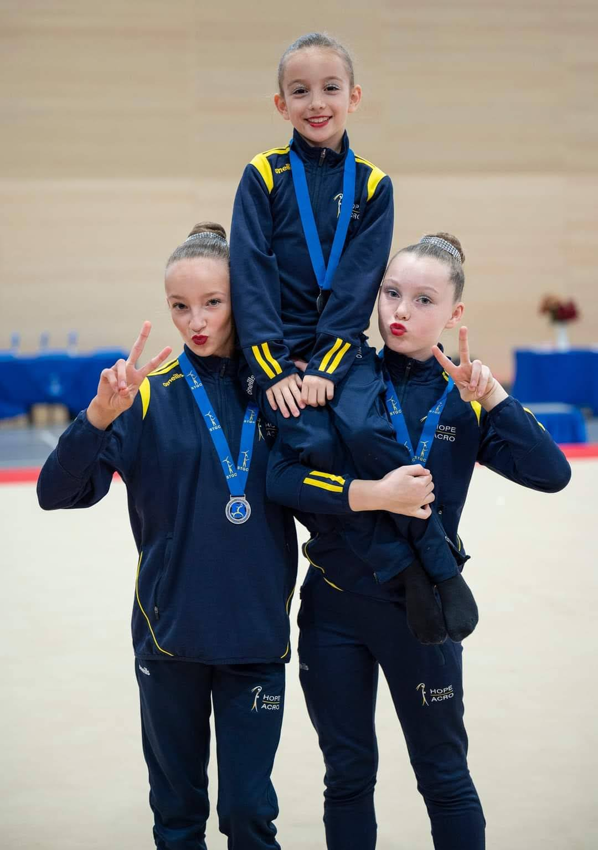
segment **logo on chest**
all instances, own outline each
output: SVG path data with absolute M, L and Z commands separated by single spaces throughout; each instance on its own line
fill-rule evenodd
M 352 212 L 351 217 L 352 220 L 359 220 L 360 216 L 360 203 L 354 203 Z M 334 196 L 333 200 L 337 202 L 337 219 L 340 215 L 341 207 L 343 196 L 342 192 Z
M 434 439 L 452 443 L 456 442 L 457 432 L 457 427 L 448 423 L 439 422 L 435 430 Z M 427 416 L 421 419 L 422 424 L 427 420 Z
M 456 426 L 452 425 L 439 423 L 436 429 L 435 435 L 435 439 L 449 442 L 454 443 L 456 439 L 457 434 L 457 430 Z

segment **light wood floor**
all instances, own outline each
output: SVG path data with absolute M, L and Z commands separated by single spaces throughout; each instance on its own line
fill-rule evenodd
M 126 520 L 124 486 L 115 485 L 108 499 L 90 511 L 44 514 L 38 509 L 33 485 L 0 487 L 0 509 L 5 530 L 0 627 L 4 677 L 0 716 L 2 762 L 0 830 L 1 846 L 17 850 L 148 850 L 152 845 L 145 767 L 141 753 L 137 697 L 129 630 L 136 555 Z M 597 461 L 575 461 L 571 487 L 554 497 L 527 492 L 482 469 L 476 472 L 461 531 L 473 558 L 466 573 L 481 606 L 481 624 L 465 645 L 466 713 L 470 742 L 470 767 L 484 804 L 488 823 L 488 847 L 498 850 L 592 850 L 598 846 L 596 798 L 596 676 L 591 673 L 595 649 L 596 564 L 594 541 Z M 280 801 L 279 838 L 285 850 L 324 848 L 321 820 L 322 762 L 297 683 L 296 658 L 289 666 L 285 724 L 274 777 Z M 380 850 L 423 850 L 432 846 L 424 807 L 417 793 L 398 724 L 384 683 L 377 712 L 382 765 L 377 794 Z M 213 818 L 208 830 L 210 850 L 226 847 Z

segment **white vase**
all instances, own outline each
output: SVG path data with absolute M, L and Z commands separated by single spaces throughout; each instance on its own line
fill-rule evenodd
M 569 348 L 569 340 L 567 326 L 567 322 L 558 321 L 554 323 L 556 334 L 556 348 L 560 351 L 567 351 Z

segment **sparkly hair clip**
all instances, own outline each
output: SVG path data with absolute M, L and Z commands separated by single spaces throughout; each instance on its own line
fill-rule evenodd
M 456 259 L 461 263 L 461 256 L 457 248 L 452 244 L 443 238 L 435 236 L 425 236 L 420 239 L 420 244 L 432 244 L 452 255 Z
M 227 240 L 220 234 L 213 231 L 203 231 L 190 235 L 185 241 L 185 243 L 191 240 L 198 238 L 216 238 L 222 241 L 227 244 Z

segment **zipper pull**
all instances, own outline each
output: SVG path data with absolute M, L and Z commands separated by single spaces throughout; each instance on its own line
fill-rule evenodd
M 156 619 L 159 620 L 159 609 L 157 605 L 155 606 L 154 607 L 154 614 Z
M 322 167 L 324 160 L 326 156 L 326 148 L 323 148 L 321 153 L 320 155 L 318 167 Z

